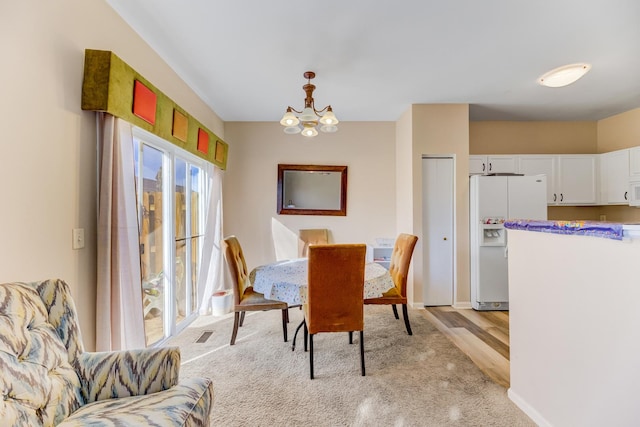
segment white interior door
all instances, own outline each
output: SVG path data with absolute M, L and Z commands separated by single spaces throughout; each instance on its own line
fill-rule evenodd
M 454 161 L 452 157 L 428 157 L 422 159 L 423 199 L 423 235 L 424 249 L 423 269 L 424 273 L 423 292 L 424 306 L 453 305 L 454 250 L 453 242 L 454 200 Z

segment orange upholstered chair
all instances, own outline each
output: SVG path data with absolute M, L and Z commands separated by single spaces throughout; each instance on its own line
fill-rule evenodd
M 230 345 L 234 345 L 239 327 L 243 324 L 245 312 L 250 311 L 282 310 L 282 317 L 284 340 L 286 343 L 287 339 L 288 303 L 274 300 L 266 299 L 263 294 L 254 291 L 252 286 L 249 286 L 248 276 L 248 272 L 243 252 L 238 240 L 235 236 L 231 236 L 224 239 L 225 253 L 225 258 L 230 269 L 232 278 L 234 282 L 233 290 L 234 296 L 234 325 Z
M 298 250 L 298 257 L 307 257 L 309 245 L 316 244 L 328 244 L 328 229 L 302 229 L 299 231 Z
M 393 311 L 396 319 L 399 319 L 396 304 L 402 304 L 403 315 L 406 328 L 408 335 L 412 335 L 407 309 L 407 294 L 406 292 L 408 272 L 414 248 L 419 237 L 413 235 L 402 233 L 397 237 L 392 254 L 389 269 L 390 274 L 394 282 L 395 286 L 378 298 L 366 299 L 364 304 L 387 304 L 392 305 Z
M 365 375 L 363 330 L 364 326 L 364 306 L 363 302 L 364 286 L 364 275 L 366 244 L 333 244 L 312 246 L 309 248 L 307 301 L 304 305 L 304 321 L 305 349 L 308 337 L 310 356 L 310 378 L 314 379 L 313 348 L 313 336 L 318 333 L 325 332 L 349 332 L 349 341 L 352 342 L 352 334 L 355 330 L 360 332 L 360 344 L 361 374 Z

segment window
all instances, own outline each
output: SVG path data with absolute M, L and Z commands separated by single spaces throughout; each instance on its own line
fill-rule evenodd
M 158 137 L 134 127 L 135 172 L 137 184 L 143 302 L 143 307 L 146 342 L 148 346 L 157 343 L 181 330 L 196 316 L 198 305 L 198 275 L 203 239 L 204 221 L 206 209 L 207 180 L 205 162 L 201 159 Z

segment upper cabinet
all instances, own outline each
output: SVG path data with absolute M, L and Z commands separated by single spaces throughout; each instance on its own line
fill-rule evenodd
M 640 146 L 636 147 L 629 148 L 629 174 L 631 179 L 640 179 Z
M 619 204 L 624 205 L 629 204 L 629 192 L 630 162 L 630 149 L 624 149 L 606 153 L 600 154 L 600 204 Z
M 547 178 L 547 203 L 551 205 L 556 203 L 557 199 L 556 182 L 556 156 L 552 155 L 522 155 L 518 157 L 518 173 L 526 175 L 535 175 L 544 174 Z
M 513 173 L 516 173 L 517 169 L 517 162 L 516 160 L 517 156 L 509 155 L 469 155 L 469 175 L 478 174 Z
M 487 174 L 494 173 L 517 173 L 527 175 L 534 175 L 543 174 L 547 176 L 547 204 L 552 205 L 596 205 L 598 201 L 598 155 L 584 154 L 577 154 L 573 155 L 532 155 L 470 156 L 470 166 L 475 165 L 475 171 L 470 170 L 470 174 L 479 173 Z M 483 160 L 486 171 L 482 171 Z
M 598 201 L 597 194 L 598 183 L 597 179 L 598 175 L 597 171 L 598 159 L 597 155 L 589 155 L 578 154 L 574 155 L 518 155 L 518 173 L 526 175 L 543 174 L 547 176 L 547 201 L 549 205 L 595 205 Z
M 560 205 L 594 205 L 598 203 L 597 191 L 598 185 L 598 156 L 589 154 L 578 154 L 574 155 L 556 155 L 557 163 L 556 195 L 555 195 L 556 203 Z

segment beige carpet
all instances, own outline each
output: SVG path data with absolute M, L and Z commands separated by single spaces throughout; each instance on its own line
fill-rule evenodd
M 289 342 L 283 343 L 280 311 L 248 313 L 235 345 L 229 346 L 233 317 L 202 317 L 168 344 L 180 346 L 182 355 L 181 377 L 208 376 L 214 380 L 215 396 L 211 425 L 235 426 L 535 426 L 533 422 L 510 401 L 504 388 L 492 382 L 418 311 L 409 310 L 414 336 L 407 335 L 402 321 L 394 318 L 390 307 L 365 306 L 365 343 L 366 377 L 360 375 L 358 337 L 354 333 L 354 344 L 349 346 L 347 333 L 318 334 L 314 339 L 315 380 L 309 380 L 309 355 L 303 351 L 302 332 L 298 336 L 296 352 L 291 352 L 291 338 L 303 314 L 297 309 L 290 309 Z M 213 332 L 205 343 L 194 342 L 206 331 Z

